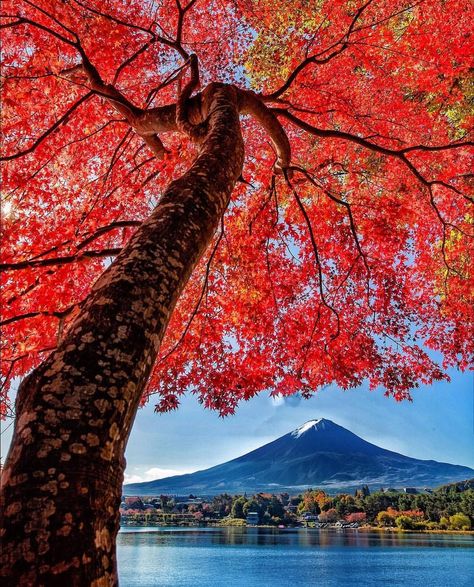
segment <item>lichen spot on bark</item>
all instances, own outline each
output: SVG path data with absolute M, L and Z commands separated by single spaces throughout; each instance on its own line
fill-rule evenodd
M 118 388 L 115 386 L 111 386 L 107 391 L 107 395 L 110 397 L 114 398 L 117 397 L 118 393 Z
M 69 569 L 69 568 L 74 567 L 78 568 L 80 565 L 80 561 L 78 557 L 74 557 L 72 560 L 68 561 L 62 561 L 59 563 L 50 568 L 52 574 L 58 574 L 63 573 Z
M 101 306 L 106 305 L 107 305 L 113 302 L 112 298 L 102 297 L 95 301 L 95 305 Z
M 31 422 L 35 421 L 37 418 L 37 414 L 33 411 L 26 411 L 22 414 L 21 414 L 18 420 L 17 425 L 17 429 L 20 430 Z
M 64 351 L 56 357 L 54 361 L 51 365 L 50 368 L 43 374 L 47 377 L 50 377 L 56 375 L 56 374 L 61 372 L 65 365 L 64 361 L 62 359 L 64 355 Z
M 5 515 L 6 517 L 10 517 L 16 514 L 21 511 L 22 507 L 22 503 L 19 501 L 11 503 L 5 510 Z
M 87 444 L 90 446 L 98 446 L 100 442 L 99 438 L 96 434 L 90 433 L 88 433 L 85 439 Z
M 104 527 L 104 528 L 96 531 L 95 536 L 95 544 L 96 548 L 104 550 L 108 553 L 110 551 L 112 544 L 110 533 L 108 529 Z
M 74 443 L 70 445 L 70 451 L 75 454 L 85 454 L 86 452 L 86 448 L 83 444 L 79 443 Z
M 109 587 L 113 583 L 109 582 L 110 576 L 108 572 L 107 574 L 98 579 L 95 580 L 91 583 L 91 587 Z
M 113 403 L 119 412 L 119 413 L 123 413 L 124 409 L 125 411 L 126 403 L 122 400 L 115 400 Z
M 72 529 L 72 526 L 70 525 L 63 525 L 56 533 L 57 535 L 62 536 L 68 536 L 70 533 Z
M 92 559 L 87 554 L 83 554 L 82 557 L 82 564 L 85 565 L 86 565 L 91 562 Z
M 58 486 L 57 481 L 53 480 L 50 480 L 49 482 L 41 486 L 41 490 L 49 493 L 52 495 L 57 495 L 58 491 Z
M 10 478 L 10 485 L 13 486 L 19 485 L 24 483 L 28 479 L 28 475 L 25 473 L 14 476 Z
M 123 396 L 125 400 L 129 400 L 132 398 L 136 388 L 136 384 L 132 381 L 129 381 L 126 386 L 123 393 Z
M 109 435 L 112 440 L 116 440 L 119 436 L 120 435 L 120 431 L 116 423 L 114 422 L 111 426 L 109 430 Z
M 142 312 L 143 310 L 143 302 L 140 300 L 134 300 L 131 305 L 131 308 L 132 312 L 138 314 Z
M 48 424 L 53 425 L 58 423 L 59 421 L 57 417 L 56 411 L 52 409 L 46 409 L 44 413 L 44 421 Z
M 98 399 L 94 401 L 94 404 L 100 413 L 102 414 L 107 410 L 109 406 L 109 402 L 108 402 L 104 399 Z
M 34 441 L 31 428 L 27 427 L 26 427 L 19 433 L 20 439 L 21 437 L 24 444 L 24 445 L 28 445 L 34 442 Z
M 129 329 L 128 326 L 124 325 L 121 325 L 117 330 L 117 337 L 120 339 L 125 339 L 128 337 L 128 333 Z
M 50 550 L 49 540 L 50 532 L 43 530 L 39 530 L 37 534 L 38 546 L 38 555 L 42 555 L 46 553 Z
M 92 332 L 89 332 L 80 337 L 81 342 L 85 343 L 87 343 L 85 344 L 94 342 L 95 339 Z
M 112 460 L 113 452 L 113 445 L 112 443 L 107 441 L 101 451 L 101 456 L 104 460 L 108 461 Z

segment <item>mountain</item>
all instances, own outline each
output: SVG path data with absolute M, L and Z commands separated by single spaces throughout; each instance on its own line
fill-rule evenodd
M 126 495 L 186 494 L 210 495 L 226 492 L 235 494 L 261 491 L 277 493 L 282 491 L 295 492 L 310 487 L 324 488 L 330 491 L 352 490 L 364 484 L 372 488 L 389 487 L 431 487 L 472 477 L 474 472 L 471 468 L 428 460 L 415 459 L 379 447 L 364 440 L 348 430 L 329 420 L 323 418 L 309 421 L 293 431 L 253 451 L 225 463 L 197 472 L 148 482 L 125 485 L 122 492 Z

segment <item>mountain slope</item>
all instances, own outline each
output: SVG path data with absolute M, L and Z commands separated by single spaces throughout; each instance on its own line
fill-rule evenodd
M 411 458 L 379 447 L 366 441 L 344 428 L 327 419 L 310 420 L 291 432 L 255 450 L 235 459 L 208 469 L 189 474 L 176 476 L 149 482 L 125 485 L 123 491 L 125 495 L 135 494 L 146 495 L 163 493 L 178 494 L 194 493 L 206 495 L 224 492 L 235 493 L 262 491 L 294 491 L 316 486 L 333 490 L 352 489 L 365 483 L 372 487 L 389 486 L 419 486 L 428 487 L 472 477 L 474 470 L 467 467 Z

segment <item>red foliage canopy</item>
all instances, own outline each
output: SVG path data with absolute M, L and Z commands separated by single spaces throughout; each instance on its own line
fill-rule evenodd
M 473 352 L 471 263 L 473 238 L 472 185 L 472 143 L 469 138 L 473 86 L 467 57 L 472 54 L 473 10 L 468 0 L 318 0 L 312 3 L 304 0 L 192 0 L 186 5 L 178 0 L 4 0 L 2 11 L 3 61 L 3 154 L 2 263 L 3 275 L 2 370 L 5 394 L 13 377 L 25 374 L 55 347 L 97 277 L 155 205 L 164 187 L 188 167 L 197 147 L 181 132 L 148 137 L 132 124 L 137 112 L 176 101 L 191 55 L 197 55 L 202 87 L 214 80 L 253 90 L 283 124 L 292 148 L 291 174 L 274 175 L 275 152 L 266 132 L 252 117 L 242 117 L 246 151 L 244 179 L 235 192 L 213 245 L 196 269 L 173 316 L 147 391 L 159 394 L 158 409 L 175 408 L 181 394 L 190 388 L 206 406 L 230 414 L 238 402 L 264 390 L 308 396 L 329 382 L 346 389 L 369 379 L 371 388 L 381 386 L 398 400 L 408 397 L 413 386 L 442 378 L 448 366 L 467 367 Z

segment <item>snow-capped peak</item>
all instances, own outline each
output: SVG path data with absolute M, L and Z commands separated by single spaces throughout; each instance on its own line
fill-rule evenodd
M 325 421 L 323 418 L 308 421 L 301 426 L 296 429 L 292 432 L 292 436 L 298 438 L 308 431 L 313 428 L 324 429 L 325 425 Z

